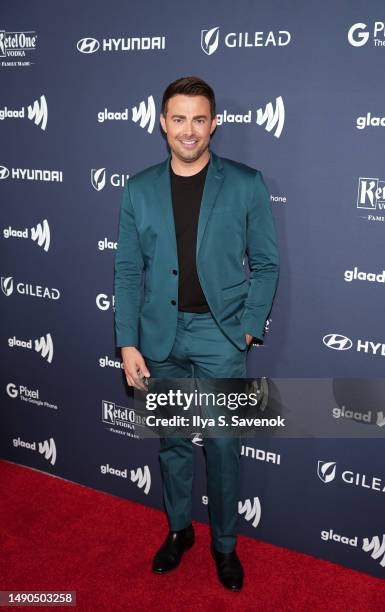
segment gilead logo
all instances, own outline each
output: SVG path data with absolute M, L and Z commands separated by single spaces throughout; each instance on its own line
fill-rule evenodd
M 341 474 L 341 479 L 344 483 L 360 487 L 381 493 L 385 493 L 385 485 L 383 479 L 378 477 L 370 477 L 365 474 L 363 474 L 349 470 L 344 470 Z M 317 474 L 321 481 L 327 484 L 334 480 L 336 476 L 336 470 L 337 466 L 336 462 L 327 462 L 319 460 L 317 466 Z
M 288 45 L 291 41 L 291 36 L 290 32 L 283 30 L 271 31 L 266 32 L 262 31 L 246 32 L 229 32 L 225 34 L 223 38 L 225 47 L 230 48 L 247 48 L 266 47 L 270 46 L 275 47 L 283 47 Z M 214 28 L 201 30 L 201 49 L 207 55 L 211 55 L 218 49 L 220 40 L 220 28 L 216 25 Z

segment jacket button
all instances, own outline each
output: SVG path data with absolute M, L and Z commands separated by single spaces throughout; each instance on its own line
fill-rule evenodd
M 171 304 L 174 305 L 176 305 L 176 300 L 172 299 L 174 300 L 171 300 Z
M 174 275 L 177 275 L 178 273 L 176 269 L 173 269 L 172 272 Z

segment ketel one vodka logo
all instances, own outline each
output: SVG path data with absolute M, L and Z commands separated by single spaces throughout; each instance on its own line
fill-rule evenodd
M 9 119 L 23 119 L 27 116 L 29 120 L 33 121 L 37 126 L 44 130 L 46 129 L 48 118 L 48 108 L 46 99 L 43 94 L 40 98 L 27 107 L 22 107 L 19 109 L 10 109 L 7 107 L 0 108 L 0 120 Z
M 378 210 L 385 211 L 385 182 L 377 178 L 359 178 L 358 184 L 357 209 Z
M 13 32 L 0 30 L 0 58 L 6 58 L 9 60 L 17 60 L 25 57 L 27 52 L 36 50 L 37 35 L 35 31 L 25 31 Z M 33 62 L 23 62 L 23 65 L 29 65 Z M 2 62 L 2 65 L 7 65 L 7 62 Z M 13 65 L 13 62 L 9 62 L 9 65 Z
M 47 219 L 44 219 L 42 223 L 38 223 L 35 227 L 20 229 L 13 228 L 9 226 L 3 229 L 3 237 L 7 239 L 10 238 L 29 239 L 29 238 L 33 241 L 46 252 L 48 252 L 50 246 L 51 236 L 49 224 Z

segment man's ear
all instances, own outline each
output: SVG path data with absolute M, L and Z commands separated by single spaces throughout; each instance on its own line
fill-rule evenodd
M 217 117 L 215 116 L 212 120 L 210 131 L 210 136 L 213 133 L 217 126 Z
M 160 117 L 160 123 L 163 130 L 167 135 L 166 123 L 164 115 L 161 112 Z

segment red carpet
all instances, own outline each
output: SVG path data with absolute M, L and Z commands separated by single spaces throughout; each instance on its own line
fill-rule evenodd
M 4 461 L 0 461 L 0 485 L 1 495 L 0 518 L 0 590 L 71 590 L 77 592 L 77 603 L 76 610 L 93 612 L 126 610 L 159 612 L 182 611 L 303 612 L 356 612 L 385 610 L 385 581 L 298 553 L 240 536 L 237 549 L 245 568 L 245 584 L 242 593 L 229 593 L 218 583 L 213 562 L 209 554 L 209 531 L 207 526 L 195 522 L 196 544 L 185 555 L 180 567 L 169 575 L 159 576 L 150 572 L 152 556 L 164 538 L 167 529 L 164 513 L 137 504 Z M 64 609 L 60 607 L 39 607 L 29 609 L 38 610 Z

